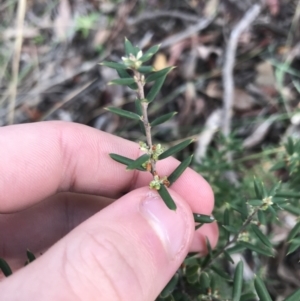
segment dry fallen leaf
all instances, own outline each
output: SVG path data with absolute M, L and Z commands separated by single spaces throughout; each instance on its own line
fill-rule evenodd
M 259 86 L 273 86 L 273 88 L 276 84 L 276 81 L 272 64 L 268 61 L 265 61 L 257 65 L 256 69 L 257 73 L 256 82 Z
M 254 97 L 249 94 L 244 90 L 242 89 L 236 88 L 235 91 L 234 95 L 234 99 L 233 108 L 237 110 L 244 111 L 251 109 L 255 103 L 255 101 Z
M 65 41 L 68 37 L 69 32 L 70 34 L 70 30 L 73 26 L 73 22 L 70 4 L 68 0 L 60 0 L 60 2 L 58 8 L 58 12 L 56 17 L 54 21 L 54 32 L 55 36 L 58 41 Z
M 168 67 L 166 55 L 163 53 L 158 53 L 155 57 L 153 65 L 154 69 L 158 71 L 167 67 Z

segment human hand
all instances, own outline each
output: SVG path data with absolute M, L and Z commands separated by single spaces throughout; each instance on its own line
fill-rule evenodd
M 216 245 L 218 230 L 215 223 L 205 225 L 195 232 L 192 212 L 210 214 L 213 208 L 213 194 L 210 187 L 204 179 L 191 169 L 187 169 L 169 190 L 177 205 L 176 212 L 169 210 L 155 191 L 149 189 L 148 185 L 151 175 L 147 173 L 126 171 L 124 166 L 112 160 L 108 154 L 113 152 L 132 158 L 137 158 L 139 150 L 137 144 L 82 125 L 62 122 L 44 122 L 42 123 L 9 126 L 0 129 L 0 189 L 1 193 L 0 206 L 0 254 L 17 272 L 0 282 L 1 300 L 72 300 L 153 301 L 174 274 L 189 251 L 206 253 L 205 236 L 209 239 L 212 246 Z M 179 163 L 175 158 L 169 158 L 158 162 L 158 169 L 162 175 L 169 175 Z M 46 252 L 23 269 L 25 254 L 27 247 L 35 254 Z

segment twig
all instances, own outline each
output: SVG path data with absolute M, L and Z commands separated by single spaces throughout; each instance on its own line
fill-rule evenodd
M 17 28 L 18 34 L 15 41 L 14 51 L 14 55 L 12 63 L 12 80 L 10 88 L 9 113 L 8 111 L 8 123 L 13 125 L 14 121 L 14 114 L 18 83 L 19 65 L 21 51 L 23 38 L 23 28 L 25 16 L 26 6 L 26 0 L 19 0 L 18 6 L 17 17 Z
M 161 43 L 160 49 L 166 48 L 170 46 L 183 40 L 188 38 L 194 34 L 206 28 L 211 24 L 214 19 L 216 15 L 216 14 L 211 17 L 207 19 L 203 19 L 201 20 L 196 24 L 190 26 L 185 30 L 177 34 L 175 34 L 169 37 L 163 41 Z
M 212 257 L 204 267 L 202 267 L 202 271 L 206 270 L 207 268 L 211 266 L 214 261 L 222 254 L 224 253 L 224 252 L 227 248 L 238 240 L 239 236 L 246 228 L 251 222 L 253 218 L 261 208 L 263 206 L 259 206 L 261 207 L 256 208 L 251 215 L 249 215 L 245 222 L 244 222 L 242 226 L 232 239 L 227 242 L 216 254 Z
M 155 19 L 162 17 L 171 18 L 176 18 L 187 21 L 192 22 L 199 22 L 199 16 L 194 15 L 177 11 L 157 11 L 153 12 L 146 12 L 142 14 L 135 18 L 131 18 L 126 21 L 127 24 L 131 26 L 136 25 L 143 22 Z
M 148 102 L 142 101 L 141 100 L 142 112 L 144 129 L 145 129 L 147 145 L 151 151 L 153 145 L 152 143 L 151 126 L 149 122 L 147 108 L 148 110 Z M 137 92 L 138 96 L 138 98 L 142 100 L 145 99 L 144 88 L 144 84 L 143 75 L 137 71 L 135 69 L 134 73 L 136 80 L 136 81 L 138 88 Z M 156 174 L 156 164 L 155 160 L 151 159 L 151 172 L 153 176 Z
M 261 5 L 255 4 L 248 10 L 244 16 L 233 29 L 230 36 L 226 51 L 225 59 L 225 63 L 223 69 L 223 84 L 224 88 L 223 109 L 223 123 L 222 127 L 224 136 L 227 137 L 229 136 L 231 130 L 231 126 L 232 108 L 234 96 L 234 85 L 233 72 L 235 61 L 237 47 L 239 38 L 243 31 L 246 30 L 259 14 L 261 10 Z

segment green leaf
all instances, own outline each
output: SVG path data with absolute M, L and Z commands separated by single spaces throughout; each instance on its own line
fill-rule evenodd
M 261 210 L 260 209 L 257 213 L 258 219 L 259 221 L 262 225 L 266 225 L 267 223 L 265 212 Z
M 291 137 L 288 137 L 288 140 L 286 144 L 285 145 L 286 150 L 287 152 L 290 156 L 293 155 L 294 151 L 294 143 Z
M 263 197 L 263 190 L 261 181 L 258 181 L 255 177 L 254 180 L 254 187 L 257 199 L 262 199 Z
M 29 262 L 33 262 L 36 258 L 34 254 L 28 249 L 27 250 L 27 257 Z
M 225 272 L 214 265 L 211 265 L 211 269 L 217 274 L 221 277 L 227 280 L 231 280 L 230 276 Z
M 158 191 L 159 194 L 167 206 L 170 210 L 174 210 L 175 211 L 177 207 L 174 201 L 170 195 L 167 189 L 164 185 L 161 185 L 159 190 Z
M 161 160 L 166 158 L 180 151 L 186 147 L 194 141 L 194 139 L 188 139 L 170 148 L 164 152 L 160 155 L 159 155 L 158 159 Z
M 272 249 L 273 249 L 272 243 L 270 241 L 261 231 L 257 225 L 253 224 L 252 223 L 251 227 L 256 236 L 258 237 L 263 244 Z
M 282 191 L 277 193 L 276 193 L 275 197 L 291 198 L 293 198 L 300 199 L 300 193 L 296 192 L 288 191 Z
M 224 257 L 230 262 L 233 264 L 234 264 L 234 260 L 232 258 L 226 250 L 224 250 L 223 253 Z
M 145 62 L 152 58 L 153 55 L 159 50 L 160 46 L 161 45 L 155 45 L 153 46 L 145 52 L 143 56 L 138 60 L 144 62 Z
M 165 77 L 169 72 L 175 68 L 175 67 L 171 66 L 173 67 L 167 67 L 161 70 L 155 72 L 150 75 L 146 78 L 146 83 L 148 83 L 156 80 L 162 77 Z
M 300 222 L 298 222 L 292 229 L 289 233 L 287 240 L 288 241 L 290 241 L 298 235 L 300 231 Z
M 300 238 L 296 238 L 290 241 L 290 245 L 288 249 L 287 254 L 288 255 L 292 253 L 297 250 L 300 246 Z
M 190 164 L 192 160 L 193 156 L 194 155 L 191 155 L 181 162 L 178 167 L 174 170 L 168 178 L 169 183 L 170 181 L 170 186 L 178 179 Z
M 130 56 L 130 54 L 131 54 L 135 56 L 136 54 L 136 49 L 132 44 L 127 38 L 125 38 L 124 45 L 126 56 Z
M 165 287 L 160 294 L 161 299 L 162 298 L 165 298 L 169 296 L 174 290 L 175 289 L 179 279 L 179 276 L 178 271 L 171 279 L 167 285 Z
M 141 117 L 135 113 L 118 108 L 112 107 L 108 107 L 104 109 L 109 110 L 107 111 L 111 112 L 120 116 L 125 117 L 131 119 L 137 120 L 141 120 Z
M 138 158 L 132 162 L 132 163 L 128 165 L 126 169 L 129 170 L 133 170 L 141 167 L 143 163 L 144 163 L 150 159 L 150 155 L 148 154 L 144 154 Z
M 255 293 L 251 292 L 247 293 L 246 293 L 242 295 L 240 301 L 251 301 L 256 300 L 257 295 Z
M 118 63 L 114 62 L 111 62 L 105 61 L 101 63 L 100 64 L 100 65 L 115 69 L 117 70 L 122 69 L 124 70 L 127 69 L 127 68 L 128 67 L 123 64 Z
M 280 161 L 278 162 L 273 166 L 270 168 L 270 171 L 275 171 L 285 167 L 286 165 L 284 161 Z
M 272 251 L 268 249 L 265 249 L 256 245 L 251 244 L 247 242 L 241 241 L 237 243 L 239 244 L 250 250 L 262 255 L 269 257 L 274 257 L 274 255 Z
M 122 78 L 118 79 L 115 79 L 109 82 L 108 85 L 122 85 L 127 86 L 131 85 L 135 83 L 135 79 L 133 78 Z
M 131 159 L 120 155 L 111 153 L 112 154 L 109 154 L 111 158 L 119 163 L 123 164 L 127 166 L 133 163 L 135 161 Z M 137 169 L 141 171 L 146 171 L 146 169 L 142 167 L 138 168 Z
M 4 259 L 0 258 L 0 270 L 2 270 L 3 274 L 7 277 L 11 275 L 12 273 L 12 271 L 8 264 Z
M 256 275 L 254 282 L 254 284 L 257 294 L 260 299 L 260 301 L 272 301 L 272 300 L 269 293 L 268 293 L 267 289 L 265 285 L 259 276 Z
M 230 223 L 230 217 L 229 210 L 227 208 L 224 210 L 223 219 L 223 225 L 228 226 Z M 230 232 L 228 231 L 226 231 L 226 240 L 229 241 L 230 237 Z
M 241 294 L 242 290 L 243 278 L 243 263 L 241 260 L 237 265 L 235 271 L 233 283 L 232 300 L 233 301 L 240 301 Z
M 240 244 L 236 244 L 236 245 L 230 248 L 229 248 L 226 250 L 229 255 L 230 255 L 242 252 L 246 249 L 246 247 Z
M 296 291 L 291 294 L 286 298 L 282 301 L 299 301 L 300 299 L 300 289 L 297 289 Z
M 241 206 L 236 204 L 232 203 L 229 204 L 231 208 L 241 214 L 243 220 L 246 220 L 248 216 L 248 211 L 247 207 L 246 202 L 242 202 Z
M 138 68 L 137 71 L 143 74 L 146 74 L 154 71 L 154 68 L 151 66 L 142 66 Z
M 129 78 L 131 77 L 127 71 L 122 69 L 117 69 L 117 72 L 120 78 Z M 137 90 L 138 87 L 136 83 L 133 84 L 129 85 L 128 86 L 128 87 L 134 90 Z
M 153 127 L 157 125 L 161 124 L 167 121 L 177 114 L 177 112 L 170 112 L 172 113 L 168 113 L 161 116 L 155 119 L 150 123 L 151 125 L 151 127 Z
M 211 223 L 215 221 L 215 218 L 213 216 L 205 215 L 201 214 L 193 213 L 194 221 L 197 223 L 203 223 L 203 224 L 207 223 Z
M 162 86 L 166 78 L 166 76 L 162 76 L 156 80 L 154 84 L 151 88 L 149 92 L 146 97 L 146 98 L 149 103 L 153 101 L 161 89 Z
M 210 285 L 210 281 L 208 273 L 204 272 L 203 271 L 200 275 L 199 284 L 200 282 L 200 289 L 206 293 L 206 291 L 209 287 Z
M 223 228 L 229 233 L 233 233 L 235 234 L 239 232 L 239 229 L 236 227 L 235 227 L 228 225 L 222 225 Z
M 261 206 L 263 204 L 262 200 L 258 200 L 254 199 L 255 200 L 248 200 L 248 202 L 247 203 L 252 206 Z

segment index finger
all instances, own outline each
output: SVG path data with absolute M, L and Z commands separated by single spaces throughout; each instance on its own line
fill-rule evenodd
M 0 129 L 0 164 L 1 168 L 0 177 L 0 189 L 2 196 L 0 202 L 0 212 L 7 212 L 19 210 L 30 206 L 60 191 L 70 191 L 104 196 L 112 198 L 116 198 L 132 189 L 148 185 L 152 175 L 144 172 L 129 172 L 125 170 L 125 166 L 112 160 L 109 156 L 110 153 L 116 153 L 134 159 L 138 157 L 140 153 L 138 144 L 86 126 L 78 124 L 54 121 L 46 122 L 8 126 Z M 186 200 L 194 212 L 199 212 L 209 215 L 213 207 L 213 193 L 207 182 L 199 175 L 191 169 L 187 169 L 175 183 L 172 188 Z M 175 158 L 168 158 L 158 163 L 158 170 L 161 175 L 168 175 L 176 168 L 179 163 Z

